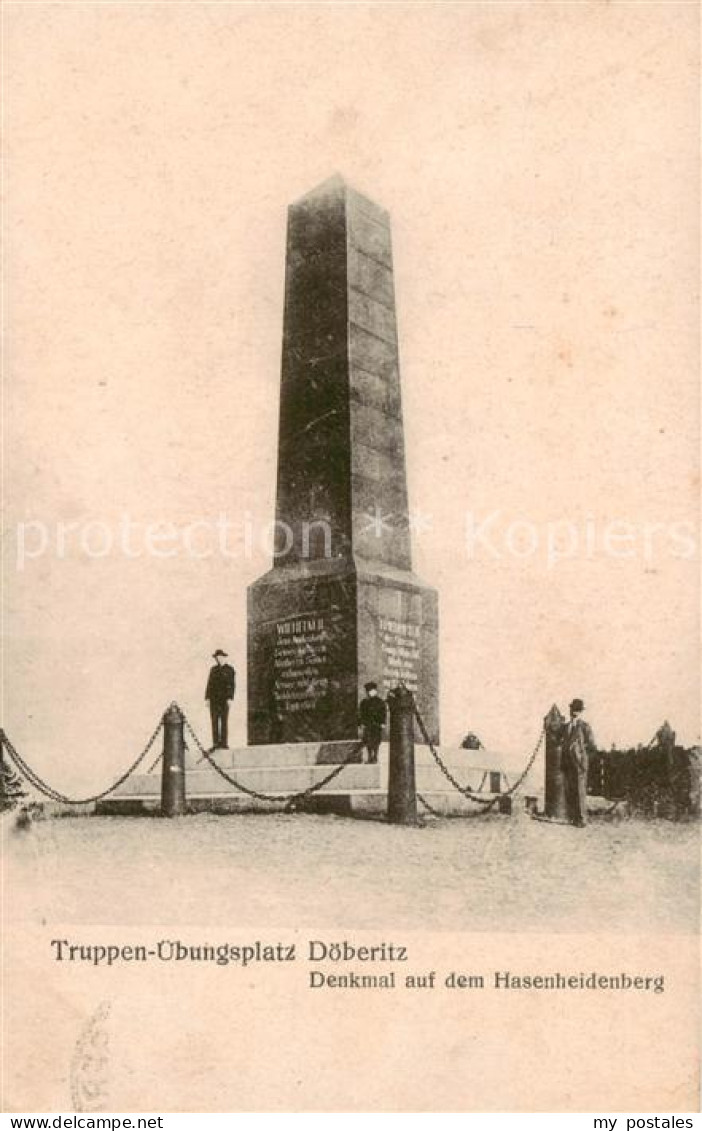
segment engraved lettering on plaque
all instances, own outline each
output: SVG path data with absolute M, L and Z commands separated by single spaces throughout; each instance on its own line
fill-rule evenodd
M 319 699 L 328 690 L 328 635 L 325 616 L 293 616 L 277 622 L 276 629 L 274 660 L 275 696 L 280 711 L 292 713 L 313 709 Z
M 381 618 L 379 622 L 379 630 L 382 658 L 384 689 L 386 693 L 393 688 L 401 681 L 415 694 L 418 689 L 420 658 L 420 625 L 414 625 L 391 619 Z

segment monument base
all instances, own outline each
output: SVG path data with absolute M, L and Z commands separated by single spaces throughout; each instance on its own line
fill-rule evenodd
M 279 795 L 281 804 L 285 803 L 286 796 L 303 791 L 328 776 L 331 769 L 354 757 L 329 783 L 300 803 L 305 810 L 363 816 L 384 815 L 387 807 L 389 749 L 386 743 L 382 743 L 377 764 L 361 764 L 356 742 L 303 743 L 239 748 L 216 752 L 213 758 L 228 775 L 250 789 L 273 796 Z M 204 760 L 199 760 L 190 750 L 186 775 L 186 811 L 240 812 L 249 811 L 269 812 L 277 806 L 239 791 Z M 475 814 L 480 806 L 465 798 L 451 786 L 437 765 L 428 747 L 417 744 L 415 748 L 416 788 L 436 812 Z M 470 755 L 465 750 L 441 749 L 441 757 L 456 780 L 474 790 L 484 800 L 504 794 L 509 786 L 509 779 L 499 768 L 498 758 L 486 751 L 480 751 L 481 766 L 473 765 Z M 97 805 L 97 812 L 103 814 L 137 815 L 161 812 L 161 774 L 157 769 L 152 774 L 134 774 L 112 794 Z
M 438 594 L 413 574 L 378 562 L 321 561 L 274 568 L 248 588 L 248 741 L 250 745 L 351 739 L 358 736 L 357 707 L 365 683 L 374 680 L 383 697 L 401 681 L 412 691 L 432 741 L 439 742 L 438 683 Z

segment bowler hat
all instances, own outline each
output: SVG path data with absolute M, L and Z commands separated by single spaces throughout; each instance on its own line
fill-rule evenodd
M 228 655 L 226 652 L 220 649 L 217 649 L 213 654 L 212 658 L 223 657 L 227 657 Z
M 580 712 L 584 711 L 585 707 L 583 700 L 579 698 L 576 698 L 571 701 L 570 705 L 570 709 L 576 711 Z
M 378 684 L 374 681 L 370 681 L 366 683 L 365 682 L 364 687 L 366 691 L 377 689 Z

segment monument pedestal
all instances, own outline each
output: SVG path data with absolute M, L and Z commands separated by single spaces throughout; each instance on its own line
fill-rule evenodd
M 377 682 L 382 697 L 401 680 L 412 690 L 432 740 L 438 742 L 438 600 L 436 592 L 410 573 L 376 563 L 348 564 L 311 563 L 306 567 L 274 568 L 250 587 L 248 616 L 249 642 L 248 741 L 253 744 L 347 739 L 358 735 L 357 715 L 359 691 L 369 679 Z

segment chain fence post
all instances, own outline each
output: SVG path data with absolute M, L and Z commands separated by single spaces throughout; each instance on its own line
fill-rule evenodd
M 676 735 L 669 723 L 666 719 L 657 733 L 660 756 L 660 760 L 656 777 L 660 785 L 656 805 L 658 815 L 675 819 L 679 817 L 678 781 L 680 775 L 677 771 L 675 751 Z
M 185 762 L 184 717 L 177 704 L 172 703 L 163 716 L 163 726 L 164 730 L 163 745 L 161 800 L 161 815 L 169 817 L 179 816 L 185 814 Z
M 387 810 L 387 820 L 391 823 L 407 825 L 418 825 L 414 746 L 414 725 L 415 707 L 412 692 L 402 684 L 389 693 L 387 699 L 390 715 L 389 738 L 389 768 Z
M 565 780 L 561 764 L 562 744 L 562 731 L 565 719 L 555 703 L 544 718 L 545 742 L 545 797 L 544 804 L 545 816 L 552 819 L 565 819 L 567 815 Z

